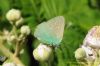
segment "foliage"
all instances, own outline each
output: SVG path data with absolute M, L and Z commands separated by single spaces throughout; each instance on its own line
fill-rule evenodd
M 93 26 L 95 25 L 99 25 L 100 23 L 100 13 L 98 9 L 94 9 L 90 8 L 88 4 L 88 0 L 0 0 L 0 27 L 1 31 L 5 25 L 7 29 L 10 29 L 11 27 L 11 25 L 10 25 L 5 17 L 6 12 L 10 9 L 13 8 L 15 8 L 20 9 L 25 20 L 25 24 L 28 24 L 30 27 L 32 31 L 32 35 L 34 32 L 34 30 L 38 24 L 49 19 L 54 17 L 60 15 L 64 16 L 66 20 L 66 24 L 64 33 L 64 37 L 61 43 L 61 46 L 55 50 L 55 54 L 54 59 L 52 63 L 52 66 L 78 66 L 74 57 L 74 52 L 82 43 L 84 37 L 88 30 L 89 29 Z M 21 57 L 22 61 L 27 65 L 25 66 L 34 66 L 36 63 L 37 65 L 38 66 L 38 62 L 34 60 L 34 59 L 31 54 L 32 54 L 33 49 L 36 48 L 37 44 L 39 43 L 36 38 L 33 37 L 33 42 L 31 45 L 29 42 L 28 46 L 30 47 L 26 48 L 26 47 L 23 49 L 29 49 Z M 40 63 L 39 66 L 45 66 L 44 63 Z M 29 61 L 29 60 L 33 60 L 34 61 Z

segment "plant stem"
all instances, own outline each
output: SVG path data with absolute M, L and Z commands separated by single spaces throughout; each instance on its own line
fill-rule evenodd
M 25 39 L 24 35 L 20 35 L 18 39 L 17 40 L 16 47 L 15 51 L 14 56 L 18 57 L 19 53 L 22 48 L 25 41 Z
M 22 65 L 20 66 L 25 66 L 18 58 L 14 56 L 12 52 L 8 51 L 10 50 L 6 48 L 3 44 L 3 40 L 1 38 L 0 40 L 0 50 L 5 56 L 10 58 L 10 59 L 18 64 Z
M 51 66 L 49 59 L 48 62 L 47 60 L 48 66 Z
M 16 46 L 14 54 L 15 57 L 17 57 L 20 51 L 20 44 L 18 40 L 16 40 Z M 16 30 L 17 30 L 15 25 L 13 25 L 12 32 L 11 30 L 12 34 L 13 34 L 17 37 L 18 37 L 17 34 Z
M 17 57 L 20 51 L 20 43 L 18 42 L 17 41 L 16 46 L 14 56 L 16 56 Z
M 94 62 L 94 66 L 98 66 L 99 64 L 99 62 L 100 58 L 96 58 Z
M 50 60 L 46 61 L 46 66 L 51 66 L 50 62 L 48 61 Z
M 92 62 L 88 62 L 88 66 L 92 66 Z

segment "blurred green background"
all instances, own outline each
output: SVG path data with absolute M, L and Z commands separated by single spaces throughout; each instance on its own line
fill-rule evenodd
M 13 8 L 15 8 L 21 10 L 22 14 L 22 15 L 24 19 L 25 24 L 29 25 L 32 31 L 32 35 L 34 33 L 34 29 L 35 29 L 37 25 L 44 21 L 48 20 L 56 16 L 64 16 L 66 21 L 66 24 L 64 34 L 63 41 L 62 39 L 61 46 L 57 49 L 55 51 L 55 56 L 53 62 L 52 61 L 51 66 L 78 66 L 78 65 L 75 59 L 74 54 L 75 50 L 79 47 L 80 47 L 85 36 L 88 30 L 95 25 L 99 25 L 100 23 L 100 1 L 98 0 L 0 0 L 0 30 L 2 30 L 5 26 L 8 29 L 12 28 L 11 27 L 11 25 L 10 25 L 5 17 L 7 11 Z M 40 63 L 33 58 L 32 53 L 33 49 L 36 48 L 39 43 L 39 41 L 35 38 L 29 37 L 32 38 L 32 43 L 31 40 L 28 42 L 27 47 L 24 47 L 25 51 L 25 53 L 20 56 L 22 57 L 20 57 L 23 63 L 27 66 L 46 66 L 46 64 L 44 63 Z

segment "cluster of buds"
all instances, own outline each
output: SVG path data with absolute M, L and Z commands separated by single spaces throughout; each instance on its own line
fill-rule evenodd
M 14 9 L 12 9 L 8 11 L 6 15 L 6 17 L 8 20 L 12 25 L 13 26 L 11 31 L 10 32 L 6 30 L 4 30 L 4 33 L 5 37 L 4 38 L 11 42 L 12 41 L 16 41 L 14 40 L 18 41 L 16 40 L 21 39 L 24 37 L 25 37 L 30 34 L 31 31 L 30 30 L 29 26 L 25 25 L 23 25 L 23 20 L 25 19 L 22 18 L 20 10 Z M 21 28 L 17 29 L 17 25 L 18 26 L 21 25 Z M 18 33 L 18 30 L 20 30 L 20 33 Z
M 23 18 L 21 16 L 21 12 L 19 10 L 15 9 L 11 9 L 11 11 L 10 9 L 6 15 L 7 20 L 8 19 L 11 24 L 16 24 L 14 25 L 18 26 L 23 23 Z
M 51 49 L 53 48 L 42 43 L 40 43 L 40 45 L 33 51 L 33 55 L 35 59 L 41 62 L 43 62 L 47 61 L 51 58 L 52 52 L 53 50 Z
M 27 42 L 25 41 L 27 36 L 30 34 L 31 30 L 30 30 L 29 26 L 25 25 L 23 25 L 24 19 L 22 18 L 20 10 L 14 9 L 12 9 L 8 11 L 6 15 L 6 17 L 9 22 L 12 26 L 12 30 L 10 31 L 9 31 L 5 29 L 4 29 L 2 37 L 4 41 L 5 44 L 9 44 L 14 46 L 15 47 L 14 50 L 15 51 L 14 54 L 15 57 L 18 57 L 22 48 L 23 44 Z M 17 65 L 16 64 L 12 62 L 13 63 L 9 62 L 11 63 L 5 63 L 1 66 L 19 66 Z
M 95 26 L 91 29 L 90 29 L 83 42 L 83 45 L 75 51 L 75 57 L 78 61 L 82 61 L 85 60 L 85 62 L 84 63 L 88 66 L 99 66 L 100 64 L 100 26 Z

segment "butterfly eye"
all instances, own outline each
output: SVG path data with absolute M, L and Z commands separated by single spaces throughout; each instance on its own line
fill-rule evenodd
M 88 54 L 89 56 L 93 56 L 93 54 Z

